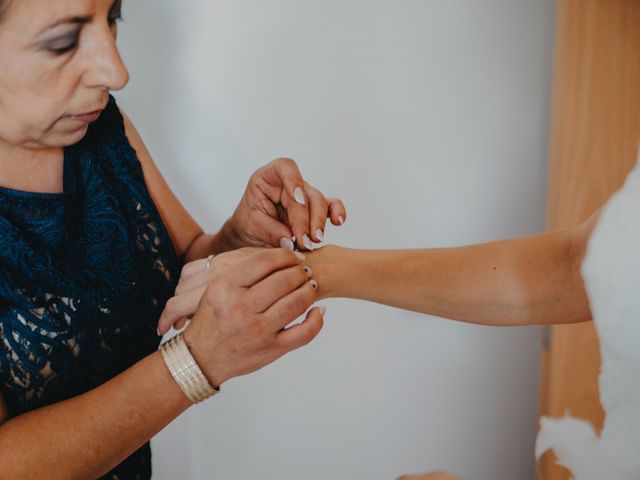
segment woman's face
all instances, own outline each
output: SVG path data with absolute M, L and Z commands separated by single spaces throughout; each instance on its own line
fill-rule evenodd
M 120 18 L 122 0 L 4 0 L 9 2 L 0 26 L 0 143 L 26 148 L 51 148 L 74 144 L 84 136 L 90 123 L 95 121 L 108 102 L 109 91 L 123 88 L 128 81 L 128 73 L 121 59 L 115 43 L 117 28 L 116 23 Z

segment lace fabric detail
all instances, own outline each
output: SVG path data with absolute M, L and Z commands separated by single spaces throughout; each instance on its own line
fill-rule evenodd
M 109 105 L 81 142 L 65 150 L 65 185 L 63 194 L 34 194 L 0 188 L 0 388 L 12 416 L 81 394 L 107 381 L 157 349 L 160 339 L 156 336 L 157 321 L 167 300 L 173 294 L 178 278 L 178 262 L 171 241 L 146 187 L 140 164 L 125 135 L 123 120 L 112 97 Z M 150 451 L 148 443 L 103 479 L 150 479 Z

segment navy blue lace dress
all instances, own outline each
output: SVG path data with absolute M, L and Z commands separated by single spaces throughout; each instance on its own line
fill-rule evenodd
M 177 282 L 179 265 L 171 241 L 145 185 L 140 164 L 125 135 L 123 120 L 113 98 L 100 119 L 92 124 L 81 142 L 64 150 L 64 191 L 60 194 L 39 194 L 0 188 L 0 387 L 11 416 L 16 415 L 81 394 L 107 381 L 157 349 L 160 340 L 156 333 L 157 321 Z M 150 450 L 148 443 L 103 478 L 112 480 L 147 479 L 151 477 Z

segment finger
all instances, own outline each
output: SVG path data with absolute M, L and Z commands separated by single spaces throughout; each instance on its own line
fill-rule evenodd
M 315 338 L 322 328 L 324 320 L 324 307 L 316 307 L 309 311 L 304 321 L 298 324 L 294 325 L 279 333 L 276 337 L 276 344 L 286 351 L 290 351 L 305 345 Z
M 342 226 L 346 221 L 347 216 L 345 207 L 342 201 L 338 198 L 328 198 L 329 206 L 329 217 L 333 225 L 338 226 Z
M 296 239 L 296 243 L 301 250 L 312 250 L 313 248 L 309 234 L 309 211 L 308 206 L 299 204 L 292 199 L 287 192 L 283 192 L 282 204 L 285 209 L 291 230 Z
M 261 251 L 236 264 L 236 266 L 232 268 L 225 273 L 233 284 L 248 288 L 259 282 L 276 271 L 288 268 L 300 264 L 305 258 L 303 254 L 286 249 L 278 248 Z
M 265 246 L 278 247 L 293 250 L 294 246 L 292 240 L 293 234 L 289 227 L 277 219 L 262 212 L 256 211 L 253 220 L 255 226 L 256 236 L 265 242 Z
M 273 171 L 273 169 L 270 164 L 255 171 L 248 183 L 246 192 L 253 201 L 253 206 L 263 210 L 270 215 L 275 215 L 276 206 L 281 203 L 283 188 L 282 182 Z
M 273 186 L 280 187 L 284 187 L 285 192 L 300 205 L 306 205 L 306 198 L 304 192 L 304 181 L 297 165 L 291 158 L 278 158 L 266 166 L 262 172 L 262 176 L 267 183 Z
M 305 191 L 309 200 L 309 229 L 311 238 L 316 242 L 321 243 L 324 239 L 324 234 L 326 219 L 328 216 L 329 203 L 321 192 L 310 185 L 306 183 L 305 187 Z
M 213 267 L 200 270 L 181 278 L 175 291 L 175 295 L 179 296 L 201 287 L 209 283 L 214 275 L 214 271 Z
M 284 328 L 305 312 L 317 299 L 317 282 L 314 280 L 309 280 L 295 290 L 279 299 L 264 312 L 265 320 L 269 328 L 276 332 Z
M 181 330 L 186 324 L 189 318 L 185 317 L 179 320 L 174 324 L 174 328 L 177 330 Z
M 181 272 L 180 279 L 186 278 L 194 274 L 205 270 L 205 267 L 207 263 L 208 258 L 206 256 L 205 258 L 193 261 L 188 263 L 184 265 Z
M 167 302 L 159 320 L 158 325 L 158 333 L 164 335 L 178 320 L 191 315 L 196 311 L 201 298 L 207 286 L 206 285 L 196 289 L 192 290 L 184 294 L 172 297 Z
M 256 312 L 264 312 L 272 305 L 285 296 L 298 288 L 308 281 L 309 279 L 302 265 L 297 265 L 274 273 L 250 288 L 248 293 L 250 296 L 251 304 L 256 306 Z

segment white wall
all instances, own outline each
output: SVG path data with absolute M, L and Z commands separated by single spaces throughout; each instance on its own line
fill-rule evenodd
M 328 241 L 350 246 L 375 247 L 449 246 L 532 233 L 543 229 L 554 10 L 553 0 L 268 0 L 137 0 L 126 3 L 120 43 L 132 75 L 131 85 L 118 97 L 142 133 L 171 185 L 207 230 L 217 228 L 232 211 L 252 170 L 279 155 L 294 156 L 309 181 L 328 193 L 341 195 L 350 211 L 346 227 L 327 231 Z M 154 440 L 155 479 L 392 479 L 403 473 L 447 468 L 471 480 L 533 479 L 533 445 L 536 423 L 538 329 L 497 329 L 467 325 L 352 301 L 329 301 L 326 328 L 312 345 L 251 376 L 225 383 L 223 394 L 177 420 Z

